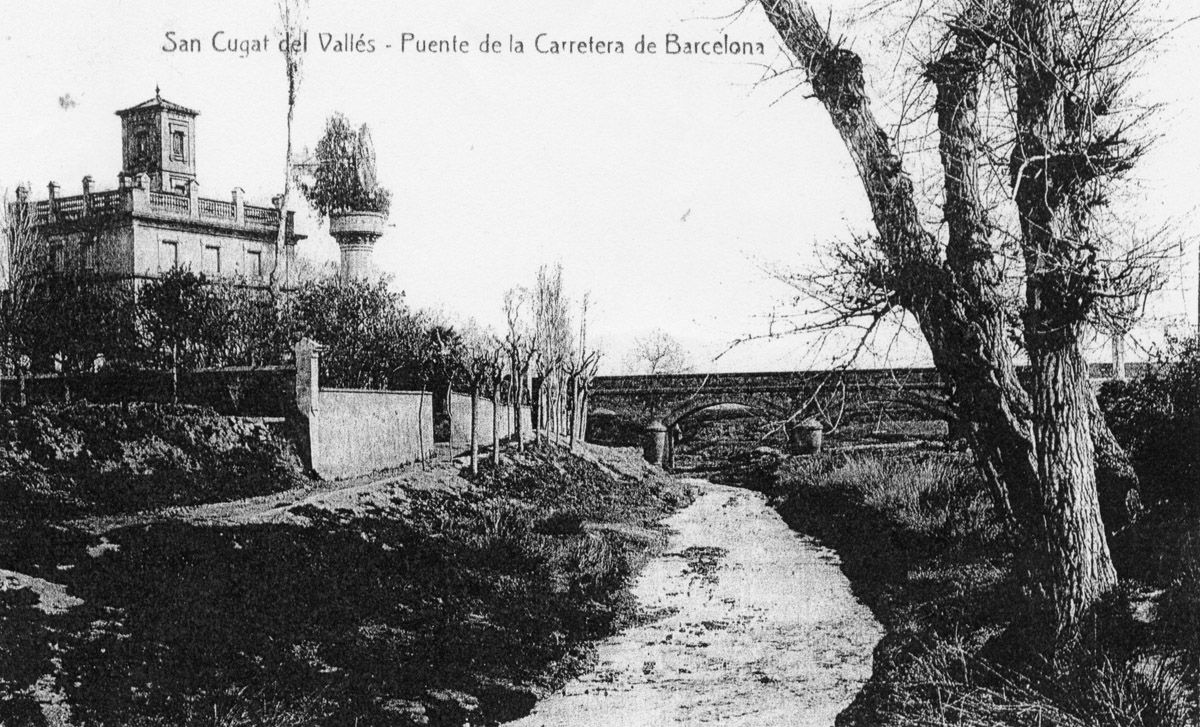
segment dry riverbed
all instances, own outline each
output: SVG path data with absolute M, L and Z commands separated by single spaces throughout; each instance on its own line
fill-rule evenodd
M 760 493 L 696 480 L 690 482 L 700 493 L 693 504 L 664 521 L 674 532 L 665 551 L 646 565 L 633 591 L 646 616 L 645 622 L 600 643 L 596 667 L 538 704 L 529 716 L 512 724 L 530 727 L 605 725 L 638 726 L 711 724 L 732 725 L 830 725 L 871 674 L 871 653 L 884 633 L 869 611 L 854 598 L 835 553 L 791 531 Z

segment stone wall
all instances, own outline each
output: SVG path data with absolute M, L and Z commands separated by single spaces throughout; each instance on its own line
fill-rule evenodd
M 432 395 L 428 393 L 331 389 L 321 389 L 315 416 L 310 416 L 310 432 L 312 469 L 324 479 L 333 479 L 353 476 L 391 468 L 423 459 L 431 449 L 433 441 Z M 313 438 L 313 423 L 317 430 Z
M 450 394 L 448 405 L 450 422 L 450 444 L 456 448 L 467 448 L 470 444 L 471 420 L 471 396 L 455 392 Z M 480 447 L 490 446 L 493 436 L 493 403 L 491 399 L 480 397 L 478 403 L 477 441 Z M 516 430 L 512 407 L 501 403 L 500 416 L 500 436 L 503 441 L 515 435 Z M 527 442 L 533 438 L 531 409 L 527 406 L 521 406 L 522 432 Z
M 427 392 L 376 391 L 320 388 L 319 361 L 323 347 L 308 339 L 302 339 L 294 348 L 296 364 L 295 391 L 296 410 L 300 419 L 302 449 L 307 455 L 307 464 L 320 478 L 331 479 L 349 477 L 401 466 L 427 457 L 433 446 L 433 395 Z

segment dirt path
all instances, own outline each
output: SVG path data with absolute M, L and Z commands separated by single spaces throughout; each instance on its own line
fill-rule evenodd
M 836 714 L 846 706 L 871 672 L 871 651 L 883 633 L 867 609 L 855 600 L 833 552 L 793 533 L 758 493 L 694 480 L 701 493 L 694 504 L 665 521 L 675 532 L 665 553 L 648 564 L 634 589 L 640 605 L 649 612 L 665 614 L 651 623 L 628 630 L 600 644 L 596 669 L 538 704 L 531 715 L 513 724 L 527 727 L 614 725 L 629 727 L 668 725 L 832 725 Z

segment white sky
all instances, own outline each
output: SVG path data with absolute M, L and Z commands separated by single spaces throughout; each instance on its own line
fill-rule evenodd
M 371 127 L 378 153 L 379 179 L 394 192 L 390 227 L 374 257 L 414 305 L 499 324 L 504 290 L 531 281 L 539 263 L 562 261 L 572 295 L 590 291 L 595 304 L 589 333 L 605 341 L 607 369 L 617 368 L 633 337 L 660 326 L 684 342 L 701 370 L 795 369 L 827 363 L 833 351 L 818 355 L 811 341 L 793 338 L 744 346 L 711 363 L 733 338 L 766 332 L 765 316 L 788 301 L 789 290 L 761 273 L 758 262 L 805 263 L 818 243 L 871 229 L 868 209 L 848 156 L 819 104 L 790 89 L 791 79 L 759 83 L 765 64 L 785 68 L 773 30 L 756 7 L 738 15 L 740 0 L 572 0 L 466 0 L 456 3 L 311 0 L 310 44 L 297 111 L 296 145 L 313 147 L 327 116 L 336 109 Z M 254 202 L 264 203 L 281 188 L 285 104 L 282 59 L 276 50 L 244 58 L 213 52 L 209 39 L 218 29 L 239 38 L 275 37 L 274 0 L 206 0 L 188 3 L 123 0 L 3 2 L 0 63 L 0 188 L 30 180 L 39 198 L 52 178 L 74 195 L 86 173 L 102 188 L 113 188 L 120 165 L 119 120 L 112 112 L 150 98 L 159 83 L 164 98 L 199 110 L 197 160 L 202 196 L 221 198 L 240 185 Z M 1194 23 L 1173 36 L 1149 70 L 1148 97 L 1168 105 L 1158 118 L 1163 138 L 1141 168 L 1140 212 L 1153 219 L 1173 219 L 1189 234 L 1174 282 L 1157 305 L 1154 325 L 1196 317 L 1196 242 L 1190 237 L 1200 164 L 1200 112 L 1194 81 L 1200 35 Z M 626 41 L 625 56 L 482 55 L 476 46 L 485 33 L 531 40 L 542 31 L 563 39 L 592 36 Z M 642 33 L 658 41 L 667 32 L 709 41 L 723 34 L 766 44 L 766 57 L 637 56 L 630 46 Z M 884 40 L 896 29 L 883 21 L 843 22 L 855 2 L 817 2 L 871 65 L 872 81 L 883 90 L 891 81 Z M 473 41 L 469 55 L 403 55 L 396 49 L 405 30 L 426 38 L 464 37 Z M 316 49 L 316 32 L 373 36 L 376 54 L 323 54 Z M 336 256 L 336 247 L 299 200 L 304 254 L 317 260 Z M 203 41 L 199 54 L 163 53 L 165 31 Z M 1187 0 L 1163 3 L 1181 13 L 1192 10 Z M 58 100 L 67 93 L 77 104 L 65 110 Z M 897 364 L 920 358 L 909 352 Z

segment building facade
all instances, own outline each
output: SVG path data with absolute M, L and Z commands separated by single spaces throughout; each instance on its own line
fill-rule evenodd
M 283 250 L 276 249 L 281 214 L 276 206 L 248 205 L 240 188 L 234 188 L 227 199 L 202 198 L 196 174 L 196 111 L 163 99 L 157 92 L 153 99 L 115 113 L 121 120 L 123 162 L 116 189 L 97 191 L 90 176 L 83 178 L 81 195 L 62 197 L 57 183 L 49 183 L 47 199 L 32 201 L 28 189 L 18 190 L 18 204 L 30 205 L 32 220 L 44 249 L 43 265 L 58 272 L 80 272 L 118 279 L 150 280 L 173 268 L 185 268 L 213 279 L 226 279 L 254 286 L 290 287 L 295 266 L 295 245 L 303 236 L 295 233 L 293 212 L 286 212 Z

